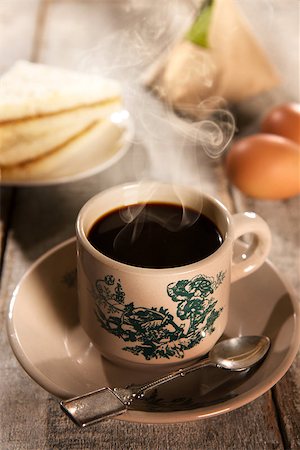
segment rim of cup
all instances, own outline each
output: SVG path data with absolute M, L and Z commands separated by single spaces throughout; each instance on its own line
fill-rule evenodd
M 227 250 L 233 239 L 233 235 L 231 215 L 227 208 L 217 199 L 211 195 L 202 192 L 190 186 L 185 185 L 157 182 L 134 182 L 121 184 L 104 190 L 91 197 L 83 206 L 79 212 L 76 221 L 76 230 L 77 240 L 82 244 L 86 251 L 99 261 L 128 272 L 137 272 L 153 274 L 182 273 L 194 270 L 198 266 L 208 264 Z M 95 217 L 88 225 L 85 223 L 87 213 L 92 209 L 94 204 L 105 197 L 112 195 L 114 193 L 129 190 L 133 190 L 137 191 L 137 189 L 154 187 L 157 189 L 163 188 L 172 189 L 175 187 L 181 189 L 188 191 L 194 195 L 200 196 L 214 206 L 215 209 L 222 213 L 223 221 L 226 226 L 226 230 L 220 230 L 219 224 L 215 224 L 221 233 L 223 241 L 219 248 L 210 255 L 198 261 L 184 265 L 165 268 L 151 268 L 131 265 L 114 259 L 102 253 L 93 246 L 88 240 L 87 235 L 93 224 L 100 218 L 111 211 L 113 211 L 119 207 L 131 206 L 136 204 L 147 203 L 147 200 L 141 200 L 134 202 L 123 202 L 121 196 L 119 205 L 113 205 L 110 209 L 108 208 L 104 211 L 98 213 Z M 180 205 L 182 203 L 178 202 L 164 200 L 164 203 L 176 204 Z

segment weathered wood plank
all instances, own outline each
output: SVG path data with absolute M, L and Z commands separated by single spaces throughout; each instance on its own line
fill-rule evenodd
M 274 400 L 275 400 L 279 414 L 279 422 L 285 444 L 285 448 L 296 450 L 300 448 L 300 404 L 299 393 L 300 381 L 299 377 L 300 369 L 300 358 L 299 353 L 293 364 L 287 373 L 283 378 L 273 389 Z
M 261 436 L 261 424 L 257 419 L 257 410 L 261 411 L 260 417 L 264 423 L 269 421 L 275 423 L 274 412 L 271 398 L 269 392 L 253 403 L 233 412 L 229 415 L 225 415 L 205 420 L 179 424 L 165 425 L 134 424 L 118 421 L 108 421 L 84 430 L 78 431 L 68 419 L 61 416 L 56 402 L 49 398 L 48 431 L 50 435 L 49 440 L 55 448 L 68 448 L 72 449 L 99 448 L 104 450 L 113 449 L 152 449 L 163 450 L 167 449 L 178 450 L 189 449 L 194 450 L 198 449 L 213 450 L 219 449 L 234 450 L 245 449 L 249 450 L 264 449 L 284 449 L 277 428 L 267 427 Z
M 146 107 L 131 83 L 132 77 L 136 77 L 149 60 L 149 51 L 157 48 L 158 38 L 165 39 L 164 35 L 151 34 L 151 26 L 158 18 L 165 23 L 171 9 L 165 6 L 163 14 L 156 4 L 145 1 L 116 1 L 52 0 L 47 3 L 47 15 L 43 17 L 43 26 L 39 27 L 38 40 L 33 52 L 41 62 L 115 76 L 126 84 L 126 102 L 137 123 L 137 139 L 133 150 L 119 164 L 100 175 L 84 181 L 65 186 L 18 190 L 12 220 L 12 229 L 6 249 L 2 294 L 2 299 L 7 304 L 14 287 L 24 272 L 37 257 L 57 243 L 74 234 L 74 222 L 79 209 L 89 197 L 108 186 L 141 177 L 141 172 L 138 159 L 145 145 L 141 140 L 145 130 L 142 126 L 151 121 L 147 115 L 141 116 L 141 110 Z M 248 405 L 231 413 L 203 421 L 164 426 L 135 424 L 117 421 L 111 421 L 80 431 L 61 413 L 57 401 L 28 378 L 13 357 L 2 326 L 0 345 L 4 350 L 1 363 L 1 378 L 0 397 L 4 400 L 0 415 L 1 426 L 0 447 L 8 450 L 40 448 L 58 448 L 83 449 L 90 448 L 113 449 L 201 449 L 283 449 L 284 445 L 277 424 L 276 412 L 270 392 Z M 200 154 L 198 179 L 203 188 L 218 196 L 232 209 L 231 199 L 227 192 L 227 183 L 219 163 Z M 151 136 L 153 144 L 151 156 L 166 151 L 165 129 L 154 128 L 156 136 Z M 1 303 L 1 325 L 4 321 L 6 307 Z M 291 442 L 296 442 L 295 427 L 289 433 Z M 21 0 L 13 0 L 15 8 L 25 3 Z M 166 155 L 164 163 L 167 168 L 169 161 Z M 30 23 L 28 12 L 24 20 Z M 149 47 L 143 47 L 145 37 Z M 180 142 L 173 138 L 174 146 Z M 292 404 L 290 414 L 296 410 Z M 286 422 L 286 432 L 291 422 Z M 157 140 L 160 134 L 164 139 Z M 153 19 L 145 20 L 150 15 Z M 176 7 L 181 8 L 179 1 Z

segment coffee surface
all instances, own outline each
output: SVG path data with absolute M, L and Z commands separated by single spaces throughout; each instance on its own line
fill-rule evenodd
M 93 225 L 88 233 L 88 240 L 100 252 L 113 259 L 130 265 L 149 268 L 168 268 L 186 265 L 203 259 L 219 248 L 222 243 L 222 237 L 216 225 L 207 217 L 190 208 L 183 209 L 180 205 L 160 203 L 147 203 L 134 205 L 114 210 L 99 218 Z

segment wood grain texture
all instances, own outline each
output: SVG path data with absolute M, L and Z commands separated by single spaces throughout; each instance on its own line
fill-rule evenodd
M 50 411 L 48 424 L 53 443 L 59 448 L 83 449 L 88 448 L 115 449 L 156 449 L 160 450 L 169 449 L 179 450 L 186 449 L 205 449 L 209 450 L 218 449 L 254 449 L 258 448 L 267 449 L 271 448 L 278 449 L 284 448 L 277 428 L 267 427 L 262 438 L 260 431 L 261 424 L 256 419 L 257 409 L 261 410 L 260 418 L 271 422 L 274 413 L 269 393 L 254 402 L 255 409 L 251 405 L 247 405 L 239 410 L 231 413 L 229 422 L 228 415 L 224 415 L 206 420 L 180 424 L 162 425 L 132 424 L 115 420 L 100 424 L 79 432 L 67 418 L 62 418 L 55 401 L 50 400 L 49 407 Z M 68 438 L 72 433 L 72 439 Z
M 191 181 L 222 200 L 231 211 L 250 209 L 262 215 L 271 226 L 274 243 L 270 257 L 294 288 L 299 290 L 299 273 L 295 266 L 299 260 L 299 206 L 297 198 L 282 202 L 257 202 L 230 191 L 220 160 L 212 160 L 158 120 L 161 110 L 160 103 L 146 95 L 133 83 L 150 60 L 176 31 L 180 17 L 189 12 L 193 2 L 165 1 L 163 13 L 157 3 L 144 0 L 103 1 L 97 0 L 49 0 L 44 2 L 16 0 L 1 1 L 0 6 L 0 18 L 10 49 L 0 52 L 0 68 L 7 68 L 16 59 L 33 57 L 42 62 L 69 68 L 100 73 L 118 78 L 124 84 L 126 105 L 133 116 L 136 124 L 136 135 L 133 147 L 123 160 L 108 170 L 87 180 L 60 186 L 17 189 L 10 216 L 10 222 L 5 249 L 0 308 L 0 380 L 0 448 L 5 450 L 40 449 L 126 449 L 219 450 L 299 449 L 299 358 L 275 388 L 253 402 L 235 411 L 211 419 L 172 425 L 155 425 L 135 424 L 113 420 L 80 431 L 61 413 L 57 399 L 50 395 L 29 378 L 13 356 L 5 331 L 5 321 L 8 302 L 17 283 L 30 265 L 47 250 L 74 234 L 74 224 L 78 211 L 88 198 L 107 187 L 155 174 L 156 178 L 172 177 L 186 181 L 191 168 L 184 163 L 185 151 L 192 157 L 191 165 L 197 164 L 197 170 Z M 175 147 L 183 150 L 176 172 L 170 171 L 170 159 Z M 5 224 L 10 201 L 10 191 L 4 191 L 3 223 Z M 158 27 L 156 21 L 166 23 L 175 10 L 179 15 L 170 26 Z

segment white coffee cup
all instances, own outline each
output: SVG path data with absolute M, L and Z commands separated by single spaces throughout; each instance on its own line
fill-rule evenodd
M 173 185 L 156 182 L 144 182 L 116 186 L 100 193 L 89 200 L 80 211 L 76 222 L 79 311 L 80 322 L 83 328 L 103 356 L 124 364 L 136 363 L 147 365 L 171 365 L 181 363 L 206 354 L 221 336 L 227 324 L 230 288 L 231 283 L 251 273 L 260 267 L 267 257 L 270 248 L 271 238 L 269 227 L 263 219 L 254 213 L 240 213 L 231 215 L 224 205 L 214 198 L 187 186 Z M 182 205 L 203 213 L 215 223 L 224 241 L 216 251 L 203 259 L 187 265 L 169 268 L 153 268 L 139 267 L 115 260 L 103 254 L 90 243 L 87 237 L 92 226 L 99 218 L 118 208 L 144 203 L 148 201 Z M 242 251 L 238 262 L 233 262 L 233 245 L 235 240 L 247 233 L 254 234 L 255 238 L 247 252 Z

